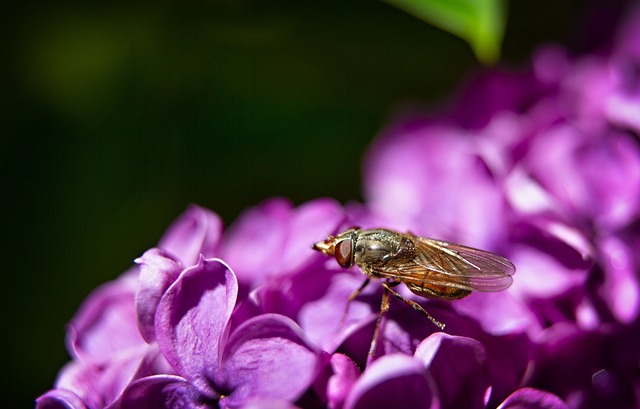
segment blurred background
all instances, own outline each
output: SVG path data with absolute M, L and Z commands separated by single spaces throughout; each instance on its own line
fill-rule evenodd
M 5 407 L 31 407 L 34 398 L 52 386 L 57 372 L 68 359 L 64 341 L 64 326 L 90 291 L 129 268 L 132 260 L 157 242 L 163 231 L 189 203 L 197 203 L 218 212 L 228 226 L 243 210 L 273 196 L 285 196 L 298 203 L 326 195 L 342 202 L 360 199 L 360 160 L 368 145 L 394 113 L 408 106 L 426 108 L 444 106 L 466 77 L 483 69 L 465 42 L 381 1 L 163 1 L 150 4 L 125 2 L 48 2 L 35 0 L 0 6 L 1 85 L 0 136 L 4 245 L 3 294 L 5 386 Z M 579 52 L 586 38 L 600 38 L 588 25 L 591 17 L 617 13 L 615 5 L 576 1 L 513 1 L 509 6 L 500 66 L 524 68 L 532 51 L 544 43 L 558 43 Z

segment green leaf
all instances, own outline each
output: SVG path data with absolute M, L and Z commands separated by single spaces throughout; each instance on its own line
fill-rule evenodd
M 495 62 L 498 58 L 500 53 L 500 47 L 504 33 L 506 10 L 506 0 L 383 0 L 433 25 L 460 37 L 468 42 L 479 60 L 485 63 Z

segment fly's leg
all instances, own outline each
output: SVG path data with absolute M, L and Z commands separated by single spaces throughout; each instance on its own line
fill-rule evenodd
M 419 304 L 413 301 L 405 299 L 401 294 L 391 288 L 391 287 L 400 283 L 396 282 L 392 283 L 386 282 L 381 282 L 384 289 L 392 294 L 396 297 L 412 307 L 414 309 L 421 312 L 434 324 L 442 330 L 444 330 L 445 325 L 437 320 L 433 317 Z
M 362 285 L 349 296 L 348 299 L 349 303 L 355 299 L 364 289 L 369 284 L 370 280 L 369 278 L 366 278 Z M 347 310 L 345 311 L 348 311 L 348 306 L 347 304 Z
M 380 311 L 380 313 L 377 319 L 374 331 L 373 337 L 368 355 L 367 366 L 368 366 L 375 356 L 376 353 L 378 340 L 383 316 L 389 309 L 389 288 L 387 283 L 383 283 L 383 293 Z
M 342 329 L 344 325 L 349 309 L 351 303 L 366 287 L 369 283 L 371 279 L 367 278 L 366 279 L 358 289 L 351 293 L 349 297 L 343 314 L 338 327 L 338 330 Z

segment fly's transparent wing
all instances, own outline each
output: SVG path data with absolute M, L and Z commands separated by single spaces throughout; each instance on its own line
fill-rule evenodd
M 440 285 L 447 285 L 458 288 L 479 291 L 499 291 L 508 288 L 513 280 L 511 276 L 515 273 L 515 267 L 510 261 L 503 257 L 493 253 L 453 243 L 409 235 L 417 250 L 417 254 L 413 261 L 414 267 L 406 266 L 405 269 L 415 275 L 421 269 L 427 270 L 427 282 Z
M 437 298 L 462 298 L 471 291 L 491 292 L 504 290 L 512 284 L 515 267 L 509 260 L 496 254 L 457 244 L 408 234 L 404 236 L 411 240 L 415 247 L 416 253 L 414 257 L 409 259 L 390 259 L 384 265 L 370 266 L 361 266 L 366 273 L 374 277 L 388 278 L 405 283 L 411 290 L 419 295 Z

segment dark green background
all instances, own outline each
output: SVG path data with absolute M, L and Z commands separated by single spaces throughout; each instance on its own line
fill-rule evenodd
M 242 210 L 272 196 L 282 195 L 298 203 L 324 195 L 343 201 L 360 198 L 360 160 L 368 144 L 394 112 L 406 105 L 435 106 L 444 102 L 466 75 L 480 68 L 466 43 L 379 1 L 210 1 L 131 3 L 127 2 L 22 2 L 0 6 L 2 93 L 0 112 L 3 248 L 4 407 L 31 406 L 32 399 L 52 386 L 58 369 L 67 361 L 63 328 L 89 291 L 125 270 L 133 259 L 155 243 L 165 228 L 192 201 L 217 211 L 229 224 Z M 585 29 L 586 1 L 511 2 L 502 64 L 520 68 L 539 44 L 552 40 L 580 50 L 585 33 L 596 39 L 598 33 Z M 610 12 L 602 8 L 594 15 L 606 18 Z

